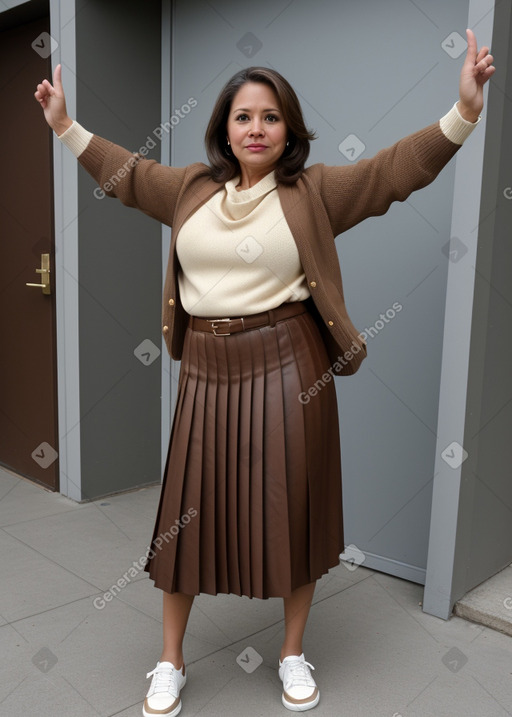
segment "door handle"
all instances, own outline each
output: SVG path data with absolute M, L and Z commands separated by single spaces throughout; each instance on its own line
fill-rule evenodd
M 41 274 L 41 279 L 42 283 L 26 283 L 26 286 L 34 287 L 38 287 L 42 289 L 42 293 L 47 295 L 51 294 L 50 273 L 50 253 L 42 253 L 41 256 L 41 268 L 35 269 L 36 273 Z

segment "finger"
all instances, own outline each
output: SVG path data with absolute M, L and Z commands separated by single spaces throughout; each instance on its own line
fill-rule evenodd
M 492 55 L 488 55 L 478 63 L 475 67 L 476 71 L 482 72 L 486 70 L 491 64 L 492 66 L 493 59 Z
M 52 97 L 55 93 L 55 89 L 47 79 L 43 79 L 42 83 L 44 90 L 48 97 Z
M 484 46 L 483 46 L 479 52 L 475 60 L 477 64 L 488 55 L 489 49 L 488 47 Z
M 468 28 L 466 29 L 467 41 L 468 46 L 467 51 L 466 60 L 471 62 L 473 64 L 475 61 L 477 53 L 477 43 L 475 35 L 471 29 Z
M 46 98 L 48 94 L 46 89 L 43 84 L 38 84 L 36 90 L 35 95 L 38 100 L 44 99 Z
M 37 90 L 34 94 L 35 99 L 39 102 L 41 107 L 45 109 L 47 105 L 47 96 L 42 94 L 38 91 Z
M 61 91 L 62 91 L 61 72 L 61 64 L 59 63 L 56 67 L 54 72 L 53 79 L 53 83 L 56 90 Z
M 486 82 L 494 73 L 496 69 L 495 67 L 491 65 L 491 66 L 487 67 L 484 71 L 480 73 L 480 75 Z

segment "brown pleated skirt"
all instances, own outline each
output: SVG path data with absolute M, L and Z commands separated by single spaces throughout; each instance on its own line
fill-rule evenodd
M 341 457 L 335 379 L 327 373 L 329 359 L 315 320 L 304 302 L 296 302 L 300 313 L 267 326 L 224 336 L 192 329 L 189 322 L 185 335 L 174 418 L 153 538 L 145 567 L 157 587 L 169 593 L 180 592 L 192 595 L 226 593 L 262 598 L 289 596 L 294 589 L 317 579 L 339 563 L 339 554 L 344 551 L 341 482 Z

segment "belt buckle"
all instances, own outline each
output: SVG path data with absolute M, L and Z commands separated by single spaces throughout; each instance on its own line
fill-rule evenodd
M 231 321 L 231 319 L 229 318 L 224 318 L 220 319 L 216 319 L 212 320 L 208 319 L 208 321 L 212 322 L 211 325 L 215 336 L 227 336 L 231 334 L 231 332 L 223 333 L 218 334 L 216 330 L 218 327 L 217 323 L 222 322 Z

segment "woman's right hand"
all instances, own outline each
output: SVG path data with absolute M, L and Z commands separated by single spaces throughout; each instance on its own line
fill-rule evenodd
M 53 85 L 46 79 L 37 85 L 37 89 L 34 95 L 36 99 L 40 104 L 43 109 L 44 115 L 48 124 L 59 137 L 72 123 L 67 113 L 64 93 L 61 81 L 61 64 L 58 64 L 54 70 Z

